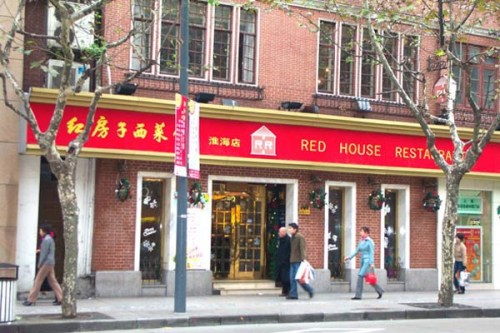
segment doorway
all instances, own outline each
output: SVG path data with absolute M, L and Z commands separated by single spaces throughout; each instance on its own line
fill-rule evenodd
M 141 272 L 143 284 L 160 284 L 162 280 L 162 274 L 163 250 L 165 246 L 164 227 L 165 184 L 165 179 L 157 178 L 148 178 L 146 177 L 142 179 L 141 217 L 140 230 L 140 253 L 139 268 Z
M 266 244 L 266 185 L 234 182 L 213 182 L 212 201 L 211 269 L 215 278 L 224 279 L 263 279 L 266 272 L 266 254 L 265 250 Z
M 40 176 L 39 208 L 38 215 L 38 227 L 36 231 L 38 236 L 40 226 L 47 223 L 51 226 L 54 233 L 54 240 L 56 249 L 55 254 L 55 267 L 54 267 L 56 278 L 59 282 L 62 282 L 64 271 L 65 246 L 63 234 L 64 228 L 61 206 L 59 199 L 58 188 L 58 182 L 54 174 L 51 172 L 49 164 L 45 157 L 40 158 L 41 163 Z M 44 284 L 41 291 L 48 290 L 49 287 Z M 42 239 L 38 238 L 37 248 L 38 250 Z M 37 263 L 38 261 L 38 253 L 37 255 Z
M 397 192 L 395 191 L 385 190 L 385 197 L 386 198 L 385 207 L 384 242 L 384 264 L 386 271 L 388 280 L 399 280 L 400 264 L 401 258 L 398 257 L 399 249 L 398 224 L 397 215 L 398 217 L 397 206 Z
M 344 242 L 344 227 L 343 223 L 344 201 L 344 188 L 330 188 L 328 196 L 329 197 L 328 214 L 328 268 L 330 271 L 330 277 L 334 280 L 344 280 L 344 256 L 343 252 Z

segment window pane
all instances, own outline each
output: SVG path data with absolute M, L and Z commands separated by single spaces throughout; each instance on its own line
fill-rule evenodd
M 333 92 L 333 73 L 334 63 L 335 47 L 334 43 L 335 23 L 325 22 L 320 22 L 320 41 L 319 48 L 318 71 L 318 91 Z
M 232 33 L 231 29 L 232 15 L 232 7 L 226 6 L 217 6 L 215 9 L 214 25 L 213 66 L 213 70 L 212 72 L 213 78 L 226 81 L 230 80 L 230 74 L 229 70 L 230 68 L 231 46 L 231 37 Z
M 458 104 L 462 104 L 464 101 L 463 95 L 464 91 L 464 87 L 463 72 L 458 65 L 456 65 L 452 67 L 452 73 L 453 77 L 457 84 L 457 89 L 455 103 Z M 456 57 L 461 60 L 462 58 L 462 45 L 457 43 L 454 48 L 453 52 Z
M 374 49 L 372 44 L 369 38 L 368 32 L 365 28 L 363 35 L 362 53 L 361 76 L 361 96 L 365 97 L 374 98 L 375 96 L 375 72 L 376 58 Z
M 152 21 L 152 4 L 150 0 L 135 1 L 133 8 L 134 21 L 133 24 L 136 32 L 132 39 L 133 46 L 132 51 L 132 57 L 131 68 L 137 70 L 143 68 L 150 60 L 150 52 L 152 45 L 151 34 L 151 30 L 153 26 Z
M 483 86 L 482 84 L 483 92 L 482 97 L 483 99 L 484 107 L 488 109 L 492 109 L 494 107 L 495 93 L 495 71 L 493 70 L 484 70 L 483 75 Z
M 413 36 L 405 36 L 404 41 L 404 56 L 402 64 L 403 78 L 403 88 L 414 102 L 417 96 L 416 95 L 416 73 L 418 69 L 417 65 L 418 43 L 418 38 Z
M 170 74 L 174 75 L 178 73 L 178 56 L 177 58 L 178 50 L 177 38 L 178 34 L 178 26 L 174 24 L 162 24 L 161 35 L 164 36 L 162 44 L 160 50 L 160 73 Z
M 341 45 L 340 73 L 339 88 L 340 93 L 350 95 L 354 95 L 354 67 L 355 53 L 356 31 L 356 27 L 344 25 L 342 28 Z
M 385 56 L 389 63 L 395 75 L 396 73 L 397 55 L 397 46 L 398 38 L 397 34 L 390 33 L 386 32 L 384 35 L 384 50 Z M 389 76 L 389 72 L 383 68 L 382 87 L 382 98 L 386 100 L 390 100 L 392 101 L 396 100 L 397 95 L 396 90 L 396 86 L 391 80 Z
M 480 82 L 479 77 L 479 68 L 477 67 L 472 67 L 470 75 L 471 75 L 470 79 L 471 89 L 471 96 L 473 100 L 477 103 L 479 103 L 478 99 L 479 91 L 479 86 Z
M 173 22 L 179 22 L 180 4 L 179 0 L 162 0 L 162 20 L 165 20 Z
M 190 77 L 204 77 L 204 60 L 206 25 L 206 13 L 207 7 L 206 3 L 196 2 L 191 2 L 189 10 L 189 63 L 188 68 Z
M 256 51 L 256 13 L 253 11 L 242 10 L 240 13 L 240 30 L 239 34 L 238 73 L 238 81 L 245 83 L 255 83 L 255 73 Z

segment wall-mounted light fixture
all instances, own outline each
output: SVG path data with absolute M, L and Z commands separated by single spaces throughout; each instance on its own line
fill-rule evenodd
M 137 86 L 137 84 L 133 83 L 126 83 L 122 84 L 119 84 L 115 86 L 115 93 L 121 95 L 132 95 L 136 92 Z
M 200 92 L 195 95 L 195 99 L 194 100 L 199 103 L 208 103 L 213 101 L 215 97 L 215 94 L 210 93 Z
M 438 185 L 437 184 L 436 180 L 432 179 L 423 179 L 422 182 L 422 186 L 424 189 L 429 188 L 434 188 Z
M 356 101 L 357 105 L 357 109 L 358 111 L 367 112 L 371 112 L 372 110 L 370 102 L 368 99 L 357 99 Z
M 301 109 L 303 104 L 303 103 L 291 101 L 285 101 L 287 102 L 282 102 L 281 105 L 280 109 L 285 110 L 291 111 L 292 110 L 297 111 Z
M 371 177 L 368 177 L 367 181 L 368 185 L 381 185 L 381 182 Z

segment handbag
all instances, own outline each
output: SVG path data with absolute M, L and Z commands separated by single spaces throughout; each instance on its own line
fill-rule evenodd
M 464 270 L 459 273 L 459 286 L 464 287 L 469 285 L 470 281 L 470 274 L 468 271 Z
M 365 275 L 365 280 L 367 284 L 373 285 L 377 284 L 377 277 L 374 270 L 373 269 Z

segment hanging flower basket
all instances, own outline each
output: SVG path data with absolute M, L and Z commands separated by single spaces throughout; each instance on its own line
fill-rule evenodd
M 386 199 L 382 190 L 375 190 L 370 193 L 368 200 L 368 204 L 370 209 L 373 210 L 381 210 L 383 206 L 386 201 Z
M 430 212 L 435 212 L 439 210 L 442 202 L 437 192 L 428 192 L 424 198 L 423 201 L 423 208 Z
M 313 207 L 321 210 L 326 204 L 326 192 L 320 189 L 315 189 L 309 193 L 309 197 L 310 203 Z
M 115 190 L 115 195 L 117 196 L 118 200 L 122 202 L 126 201 L 129 197 L 131 187 L 130 183 L 126 178 L 122 178 L 117 182 Z
M 190 207 L 198 207 L 203 209 L 205 205 L 208 201 L 209 197 L 207 193 L 202 193 L 202 188 L 200 183 L 199 182 L 195 182 L 191 187 L 189 194 L 188 201 L 190 205 Z

